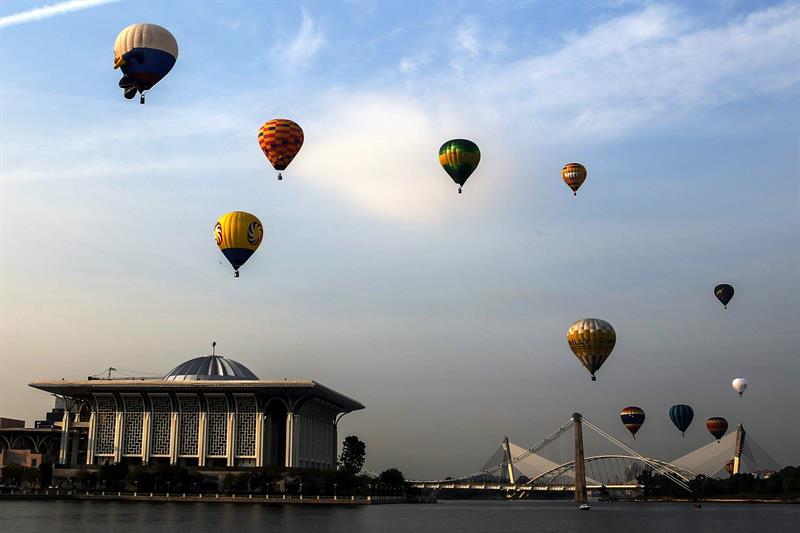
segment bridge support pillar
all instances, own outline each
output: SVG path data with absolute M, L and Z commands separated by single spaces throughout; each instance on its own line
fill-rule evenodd
M 585 470 L 583 441 L 582 436 L 582 415 L 579 413 L 573 413 L 572 417 L 574 422 L 575 444 L 575 465 L 574 469 L 575 473 L 575 501 L 579 503 L 586 503 L 588 500 L 587 496 Z
M 736 439 L 735 448 L 735 452 L 733 460 L 733 465 L 732 469 L 731 474 L 735 475 L 740 473 L 741 465 L 741 455 L 745 437 L 746 433 L 741 423 L 737 427 Z
M 509 483 L 515 483 L 515 479 L 513 467 L 513 462 L 510 447 L 509 440 L 507 436 L 504 437 L 503 444 L 505 452 L 505 457 L 507 464 L 507 472 L 509 480 Z

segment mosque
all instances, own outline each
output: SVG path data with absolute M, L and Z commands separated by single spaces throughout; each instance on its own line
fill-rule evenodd
M 361 403 L 312 380 L 262 380 L 241 363 L 218 355 L 207 355 L 184 361 L 162 378 L 89 378 L 85 380 L 35 381 L 29 386 L 53 394 L 64 407 L 60 430 L 57 464 L 67 467 L 113 463 L 136 465 L 174 464 L 202 469 L 277 466 L 328 469 L 335 469 L 337 461 L 337 424 L 344 414 L 365 408 Z

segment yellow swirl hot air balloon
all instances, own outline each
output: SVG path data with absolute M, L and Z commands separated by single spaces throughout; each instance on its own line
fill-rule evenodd
M 221 216 L 217 221 L 214 228 L 214 235 L 217 245 L 233 267 L 235 272 L 235 277 L 239 277 L 239 268 L 246 262 L 259 246 L 263 239 L 264 231 L 263 226 L 257 217 L 249 213 L 238 211 L 234 211 Z
M 576 321 L 569 329 L 567 333 L 567 341 L 572 351 L 590 373 L 592 381 L 596 381 L 595 373 L 602 365 L 612 352 L 616 342 L 616 334 L 612 325 L 604 320 L 593 318 L 589 318 Z

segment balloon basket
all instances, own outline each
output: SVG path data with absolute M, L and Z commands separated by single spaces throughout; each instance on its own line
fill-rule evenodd
M 234 272 L 234 276 L 235 278 L 239 278 L 239 272 L 238 270 Z

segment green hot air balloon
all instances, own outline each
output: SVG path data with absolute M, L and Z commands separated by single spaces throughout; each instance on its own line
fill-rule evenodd
M 464 139 L 454 139 L 446 142 L 442 145 L 439 151 L 439 162 L 455 183 L 459 185 L 458 193 L 462 193 L 462 187 L 478 165 L 480 160 L 480 151 L 478 147 L 474 142 Z

